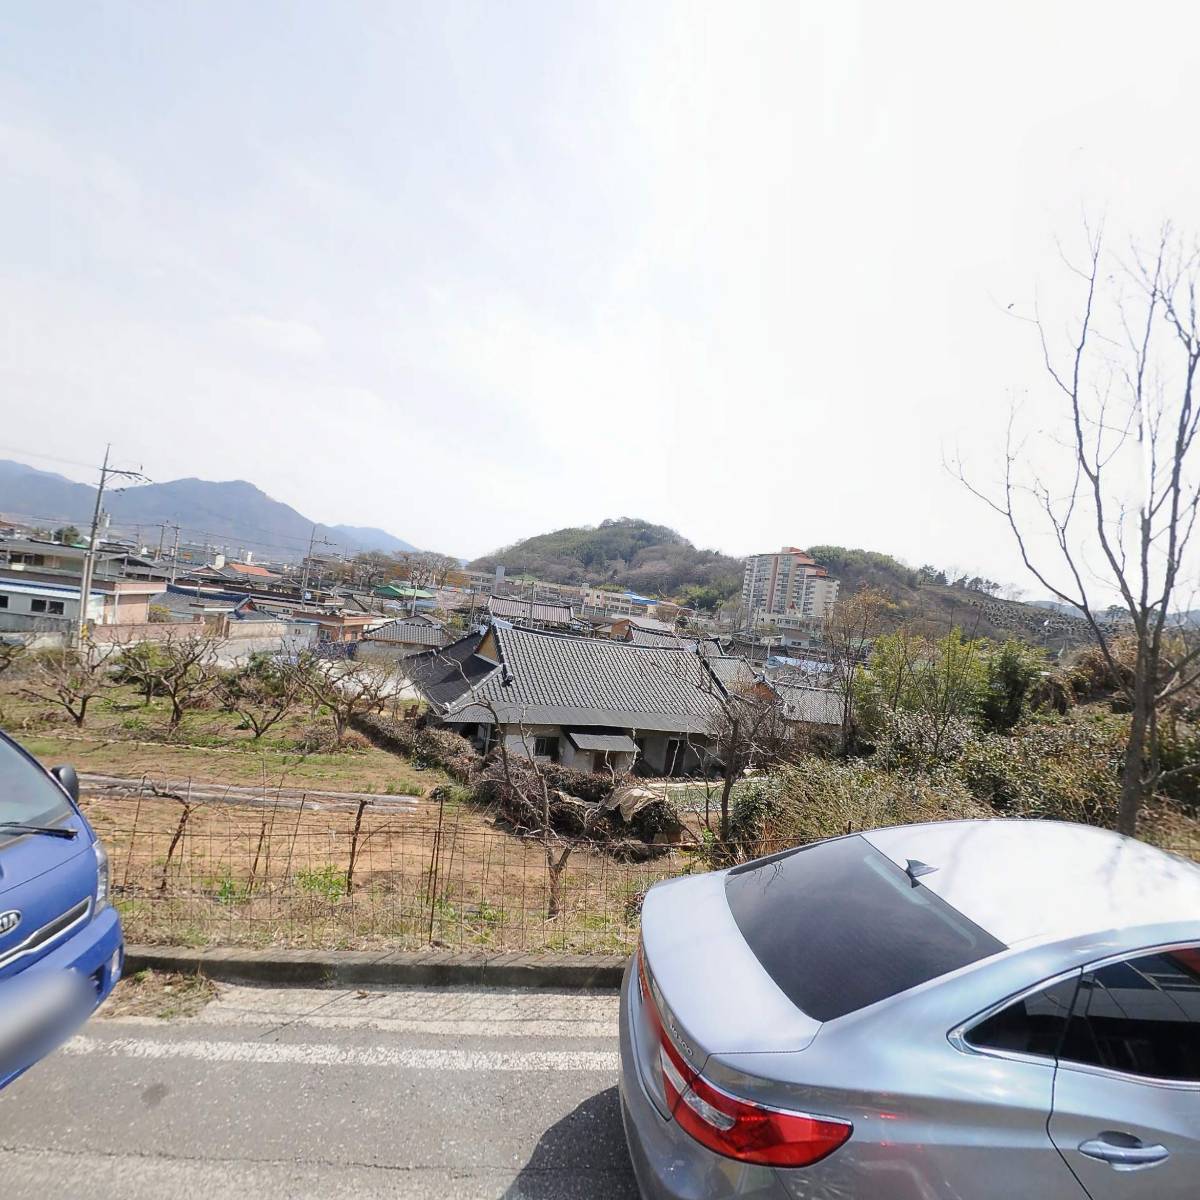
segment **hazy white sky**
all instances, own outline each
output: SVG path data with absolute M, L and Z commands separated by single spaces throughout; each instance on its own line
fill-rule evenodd
M 788 544 L 853 544 L 1014 581 L 1022 576 L 1004 531 L 941 468 L 957 445 L 987 474 L 1012 394 L 1049 405 L 1032 330 L 1006 314 L 1029 312 L 1036 291 L 1051 322 L 1065 320 L 1074 298 L 1054 241 L 1077 242 L 1082 212 L 1103 213 L 1114 236 L 1151 233 L 1166 216 L 1194 227 L 1200 180 L 1195 124 L 1200 11 L 1186 3 L 829 4 L 335 3 L 57 4 L 7 3 L 0 42 L 0 381 L 5 399 L 0 453 L 81 478 L 85 472 L 13 450 L 93 462 L 106 442 L 153 477 L 247 478 L 319 521 L 380 525 L 417 544 L 470 556 L 545 529 L 630 514 L 673 525 L 696 542 L 739 554 Z

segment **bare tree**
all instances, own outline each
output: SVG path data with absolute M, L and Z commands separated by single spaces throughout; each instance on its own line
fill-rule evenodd
M 265 655 L 256 655 L 240 669 L 224 677 L 217 690 L 224 708 L 237 714 L 252 731 L 254 740 L 260 738 L 294 709 L 302 689 L 296 673 Z
M 1143 800 L 1173 776 L 1200 769 L 1200 762 L 1163 770 L 1159 756 L 1159 712 L 1200 677 L 1200 642 L 1177 614 L 1190 606 L 1199 579 L 1191 543 L 1200 502 L 1200 462 L 1194 446 L 1200 418 L 1194 390 L 1200 357 L 1200 253 L 1186 247 L 1167 227 L 1148 256 L 1135 247 L 1126 263 L 1106 253 L 1101 234 L 1087 229 L 1087 256 L 1082 267 L 1067 263 L 1082 292 L 1080 316 L 1064 350 L 1057 351 L 1039 312 L 1035 317 L 1045 369 L 1061 403 L 1062 425 L 1035 439 L 1018 437 L 1015 414 L 1010 418 L 1002 487 L 994 494 L 968 481 L 960 462 L 958 477 L 1006 520 L 1026 567 L 1051 594 L 1080 613 L 1116 679 L 1130 710 L 1130 730 L 1122 771 L 1118 829 L 1132 835 Z M 1118 671 L 1112 643 L 1120 635 L 1131 635 L 1137 643 L 1132 672 Z M 1105 609 L 1118 597 L 1122 620 L 1113 623 Z
M 346 582 L 355 586 L 369 589 L 391 577 L 396 567 L 395 559 L 389 554 L 379 551 L 366 551 L 356 555 L 342 566 L 341 574 Z
M 395 669 L 349 659 L 327 660 L 305 652 L 288 670 L 299 692 L 307 694 L 315 704 L 326 707 L 334 724 L 337 745 L 342 744 L 355 716 L 382 710 L 397 690 L 399 680 Z
M 424 590 L 436 590 L 445 585 L 452 573 L 459 569 L 458 560 L 450 556 L 432 552 L 401 552 L 395 556 L 409 584 L 413 589 Z M 415 595 L 412 604 L 412 610 L 415 611 Z
M 187 632 L 179 634 L 171 633 L 156 644 L 162 658 L 157 680 L 157 690 L 167 698 L 171 706 L 168 727 L 172 732 L 178 728 L 186 711 L 196 706 L 205 698 L 213 694 L 219 682 L 217 667 L 218 640 L 201 632 Z
M 111 645 L 100 646 L 89 640 L 74 648 L 40 650 L 29 655 L 25 665 L 25 683 L 20 692 L 28 698 L 60 705 L 70 716 L 78 728 L 84 725 L 88 708 L 93 699 L 111 688 L 110 667 L 115 648 Z
M 854 726 L 855 689 L 858 676 L 873 640 L 884 632 L 888 614 L 894 605 L 882 591 L 863 587 L 857 592 L 838 600 L 828 611 L 823 621 L 822 636 L 832 667 L 832 686 L 839 694 L 842 709 L 841 736 L 843 748 L 849 745 Z
M 788 755 L 791 738 L 778 698 L 753 686 L 739 692 L 731 693 L 714 719 L 710 729 L 712 754 L 722 762 L 720 805 L 720 841 L 724 846 L 730 842 L 730 803 L 734 786 L 750 767 L 773 765 Z

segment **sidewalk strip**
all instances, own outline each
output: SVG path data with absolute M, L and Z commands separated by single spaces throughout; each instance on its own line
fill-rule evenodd
M 65 1043 L 61 1052 L 70 1055 L 91 1055 L 145 1059 L 187 1059 L 209 1062 L 315 1065 L 322 1066 L 386 1067 L 411 1070 L 482 1072 L 537 1072 L 558 1071 L 614 1073 L 618 1070 L 618 1054 L 608 1051 L 503 1052 L 380 1047 L 354 1048 L 332 1044 L 183 1040 L 162 1041 L 130 1038 L 106 1039 L 78 1036 Z

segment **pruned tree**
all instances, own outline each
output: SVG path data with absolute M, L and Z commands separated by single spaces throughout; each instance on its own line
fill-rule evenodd
M 1122 769 L 1118 829 L 1132 835 L 1144 800 L 1171 778 L 1200 769 L 1200 761 L 1162 768 L 1158 730 L 1160 712 L 1200 677 L 1200 640 L 1186 618 L 1200 581 L 1200 565 L 1192 542 L 1200 501 L 1200 453 L 1195 445 L 1200 419 L 1195 388 L 1200 356 L 1200 254 L 1166 227 L 1148 255 L 1135 246 L 1124 262 L 1106 251 L 1101 233 L 1086 228 L 1087 250 L 1082 267 L 1066 262 L 1081 291 L 1079 315 L 1064 344 L 1057 341 L 1038 311 L 1032 319 L 1051 389 L 1059 401 L 1057 422 L 1038 412 L 1045 432 L 1022 436 L 1016 411 L 1010 416 L 1002 482 L 992 490 L 969 479 L 960 461 L 956 471 L 963 483 L 1005 520 L 1027 569 L 1053 596 L 1080 613 L 1119 685 L 1130 714 L 1130 730 Z M 1132 671 L 1119 672 L 1112 647 L 1120 636 L 1133 636 L 1136 646 Z M 1118 621 L 1106 610 L 1119 603 Z
M 94 699 L 112 687 L 111 662 L 116 650 L 114 645 L 99 645 L 87 639 L 78 647 L 40 650 L 30 654 L 23 665 L 25 681 L 20 693 L 30 699 L 52 703 L 64 709 L 79 728 L 85 724 L 88 707 Z
M 394 668 L 349 659 L 329 660 L 305 651 L 287 670 L 299 694 L 307 695 L 315 705 L 326 708 L 334 725 L 336 742 L 341 747 L 356 715 L 381 711 L 398 690 L 400 679 Z
M 197 706 L 215 692 L 220 679 L 217 667 L 218 640 L 202 632 L 172 633 L 156 643 L 161 662 L 157 678 L 157 687 L 160 693 L 167 698 L 171 707 L 168 723 L 169 730 L 174 731 L 178 728 L 186 711 Z
M 23 660 L 27 652 L 26 644 L 22 641 L 0 641 L 0 677 L 17 667 Z
M 294 710 L 301 692 L 301 686 L 297 674 L 281 662 L 266 654 L 255 654 L 245 665 L 221 678 L 218 689 L 222 707 L 240 716 L 256 741 Z
M 885 632 L 893 603 L 882 591 L 867 587 L 839 599 L 827 612 L 822 624 L 822 639 L 832 667 L 831 685 L 838 693 L 842 709 L 841 738 L 843 749 L 850 745 L 854 728 L 855 691 L 858 677 L 874 639 Z
M 722 845 L 728 845 L 730 838 L 730 803 L 734 786 L 749 768 L 773 766 L 787 757 L 793 746 L 790 727 L 775 696 L 754 686 L 730 694 L 711 723 L 709 753 L 722 763 L 719 837 Z
M 166 658 L 159 646 L 151 641 L 124 645 L 114 660 L 114 678 L 120 683 L 135 686 L 142 695 L 144 705 L 148 705 L 159 690 L 162 672 L 167 664 Z

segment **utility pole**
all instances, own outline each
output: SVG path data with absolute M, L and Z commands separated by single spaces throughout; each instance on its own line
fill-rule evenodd
M 323 538 L 318 542 L 316 538 L 317 525 L 314 523 L 311 531 L 308 552 L 305 559 L 301 588 L 301 599 L 303 600 L 308 589 L 309 573 L 315 544 L 328 545 L 336 544 Z
M 137 481 L 148 481 L 140 471 L 122 470 L 108 467 L 112 444 L 107 444 L 103 461 L 91 525 L 88 551 L 83 564 L 75 639 L 76 645 L 81 646 L 84 639 L 84 632 L 87 621 L 90 592 L 94 574 L 97 545 L 104 491 L 110 475 Z
M 175 533 L 174 544 L 172 554 L 172 562 L 169 582 L 174 583 L 176 578 L 180 533 L 180 527 L 176 524 L 172 526 L 166 526 L 174 528 Z

